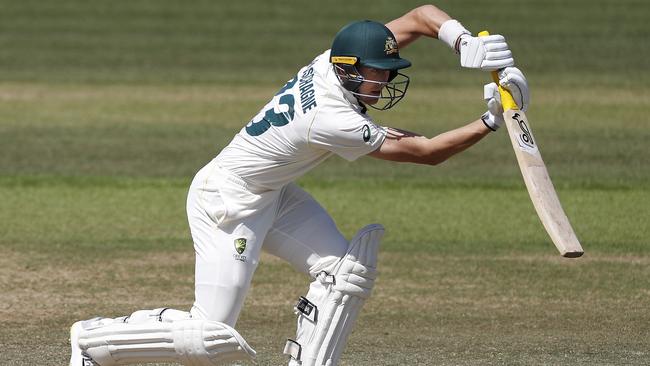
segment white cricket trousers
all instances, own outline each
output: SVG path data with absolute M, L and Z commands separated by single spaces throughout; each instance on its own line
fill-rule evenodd
M 234 327 L 242 307 L 262 250 L 288 261 L 297 271 L 308 274 L 310 270 L 319 260 L 329 256 L 342 257 L 347 250 L 348 242 L 339 231 L 329 214 L 309 194 L 293 183 L 289 184 L 278 190 L 264 190 L 252 187 L 236 175 L 220 167 L 216 159 L 209 163 L 196 174 L 188 193 L 187 210 L 189 224 L 196 254 L 195 275 L 195 300 L 191 312 L 193 318 L 222 322 Z

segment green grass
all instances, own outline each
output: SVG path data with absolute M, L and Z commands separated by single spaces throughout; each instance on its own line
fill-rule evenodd
M 4 174 L 25 175 L 174 177 L 189 179 L 195 171 L 214 156 L 249 119 L 252 112 L 261 108 L 276 88 L 259 87 L 165 86 L 22 84 L 8 83 L 0 87 L 0 113 L 3 117 L 0 134 L 3 144 L 0 165 Z M 534 94 L 532 110 L 528 114 L 555 184 L 563 186 L 633 187 L 650 180 L 649 158 L 645 151 L 645 143 L 650 137 L 643 115 L 649 110 L 650 94 L 644 89 L 610 89 L 597 87 L 581 88 L 542 88 Z M 352 175 L 372 179 L 383 178 L 405 179 L 448 184 L 513 185 L 521 181 L 506 134 L 495 134 L 468 152 L 435 169 L 397 164 L 388 169 L 385 162 L 366 161 L 362 164 L 347 164 L 334 158 L 309 175 L 317 179 L 346 178 Z M 395 111 L 374 114 L 379 123 L 415 130 L 430 136 L 458 126 L 475 118 L 483 112 L 481 84 L 473 87 L 416 87 Z
M 587 251 L 586 257 L 571 262 L 556 255 L 523 190 L 516 188 L 463 188 L 386 184 L 363 185 L 354 180 L 328 187 L 313 181 L 303 184 L 328 208 L 348 236 L 365 222 L 382 221 L 388 229 L 380 261 L 382 276 L 355 333 L 346 357 L 348 364 L 428 364 L 430 359 L 441 364 L 559 364 L 616 364 L 623 360 L 630 364 L 641 364 L 647 357 L 648 316 L 650 275 L 645 232 L 639 231 L 649 214 L 648 196 L 640 189 L 584 189 L 559 191 Z M 183 214 L 185 187 L 176 180 L 150 179 L 94 181 L 49 179 L 28 182 L 4 181 L 0 190 L 3 207 L 0 218 L 3 290 L 2 331 L 3 364 L 19 364 L 26 359 L 41 364 L 63 364 L 67 355 L 66 326 L 74 320 L 99 314 L 117 316 L 141 308 L 165 306 L 187 308 L 192 302 L 192 249 Z M 307 279 L 276 259 L 265 256 L 238 327 L 260 353 L 260 364 L 279 364 L 282 338 L 293 334 L 292 301 L 304 291 Z M 39 348 L 39 339 L 24 334 L 25 329 L 48 340 L 48 348 L 25 355 L 25 349 Z
M 127 251 L 176 250 L 188 248 L 189 235 L 184 215 L 184 204 L 187 188 L 183 181 L 158 179 L 64 180 L 53 178 L 40 178 L 36 180 L 0 180 L 0 200 L 4 203 L 0 215 L 0 228 L 4 234 L 0 241 L 5 249 L 31 251 L 66 257 L 87 251 L 97 254 L 105 250 Z M 340 229 L 349 236 L 366 223 L 381 221 L 389 230 L 382 249 L 403 254 L 416 253 L 467 255 L 551 253 L 553 248 L 541 226 L 524 188 L 449 187 L 405 182 L 399 185 L 389 182 L 352 179 L 328 185 L 318 181 L 306 180 L 301 184 L 327 208 L 339 224 Z M 645 255 L 648 251 L 644 228 L 646 218 L 650 213 L 650 199 L 644 189 L 561 189 L 559 193 L 576 230 L 591 253 L 607 255 Z
M 296 68 L 309 62 L 316 53 L 328 48 L 336 31 L 352 20 L 368 18 L 386 22 L 422 3 L 412 0 L 398 2 L 382 0 L 369 3 L 337 0 L 326 3 L 293 1 L 255 2 L 192 1 L 191 7 L 179 0 L 147 0 L 106 2 L 71 0 L 44 3 L 38 0 L 10 1 L 1 1 L 0 28 L 0 80 L 112 83 L 116 81 L 134 83 L 180 82 L 185 83 L 279 83 L 287 80 Z M 547 84 L 584 86 L 585 82 L 629 87 L 647 85 L 647 51 L 642 47 L 649 29 L 646 19 L 650 9 L 650 3 L 640 0 L 609 1 L 605 0 L 542 1 L 534 0 L 500 0 L 487 4 L 477 0 L 459 2 L 446 0 L 435 3 L 456 17 L 475 33 L 485 28 L 508 36 L 518 61 L 533 76 L 555 73 L 556 79 L 535 78 Z M 440 44 L 424 41 L 403 52 L 417 65 L 411 72 L 419 81 L 439 85 L 474 84 L 479 76 L 475 73 L 449 73 L 449 69 L 457 65 L 457 59 Z
M 332 158 L 298 181 L 324 205 L 347 237 L 369 222 L 380 222 L 388 228 L 380 257 L 381 275 L 345 352 L 343 365 L 439 364 L 444 365 L 644 365 L 650 355 L 650 229 L 650 155 L 646 152 L 650 98 L 646 65 L 649 3 L 642 1 L 500 1 L 490 5 L 476 0 L 438 2 L 475 32 L 484 28 L 507 35 L 520 67 L 527 73 L 534 97 L 528 116 L 565 209 L 587 252 L 581 260 L 560 259 L 543 229 L 526 194 L 507 135 L 500 130 L 466 152 L 437 167 L 394 164 L 368 158 L 352 163 Z M 338 27 L 362 17 L 387 21 L 420 3 L 377 0 L 372 3 L 241 2 L 119 1 L 64 1 L 0 1 L 0 335 L 0 365 L 63 365 L 68 355 L 67 328 L 73 321 L 99 315 L 120 316 L 138 309 L 168 306 L 186 310 L 193 302 L 193 252 L 184 210 L 186 192 L 194 173 L 217 153 L 294 71 L 328 46 Z M 485 73 L 460 70 L 455 55 L 436 42 L 426 40 L 401 52 L 414 62 L 409 96 L 394 110 L 372 115 L 380 123 L 434 135 L 476 118 L 483 110 L 481 85 L 489 79 Z M 277 259 L 264 255 L 237 327 L 259 354 L 259 365 L 281 365 L 283 340 L 295 333 L 292 303 L 306 291 L 307 279 Z

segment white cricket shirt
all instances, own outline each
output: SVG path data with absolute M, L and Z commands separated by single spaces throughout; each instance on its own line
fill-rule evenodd
M 341 86 L 328 59 L 331 51 L 327 50 L 298 72 L 271 100 L 233 139 L 220 153 L 215 159 L 218 165 L 232 172 L 254 186 L 266 189 L 278 189 L 301 176 L 333 154 L 337 154 L 347 160 L 352 161 L 379 148 L 385 139 L 386 133 L 384 128 L 375 124 L 358 103 L 355 97 Z

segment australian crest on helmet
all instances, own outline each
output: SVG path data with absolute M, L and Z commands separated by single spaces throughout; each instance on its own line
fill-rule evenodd
M 398 50 L 398 45 L 394 38 L 390 36 L 386 38 L 384 51 L 386 52 L 386 55 L 389 55 L 400 52 Z

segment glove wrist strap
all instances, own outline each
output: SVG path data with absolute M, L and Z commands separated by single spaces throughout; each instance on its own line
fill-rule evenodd
M 500 127 L 496 122 L 494 116 L 488 111 L 481 116 L 481 119 L 485 126 L 493 132 L 494 132 Z
M 438 33 L 438 39 L 442 41 L 455 51 L 457 53 L 459 53 L 459 49 L 458 47 L 461 36 L 466 35 L 472 35 L 461 23 L 454 19 L 451 19 L 444 22 L 441 26 Z

